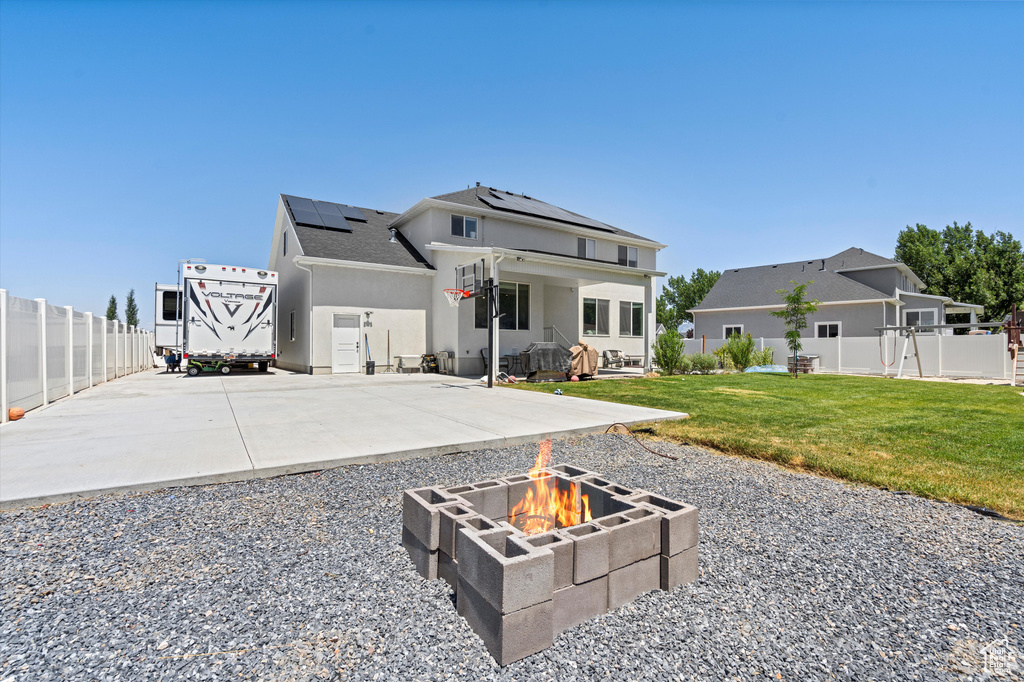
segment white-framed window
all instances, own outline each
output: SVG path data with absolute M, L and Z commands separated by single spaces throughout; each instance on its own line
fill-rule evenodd
M 638 248 L 621 245 L 618 248 L 618 264 L 634 268 L 638 267 Z
M 609 314 L 610 300 L 591 298 L 583 298 L 583 335 L 609 336 Z
M 290 311 L 289 324 L 289 341 L 295 341 L 296 335 L 296 314 L 294 310 Z
M 530 329 L 530 285 L 525 283 L 507 282 L 500 282 L 498 289 L 498 311 L 499 315 L 498 328 L 502 330 L 517 330 L 521 331 Z M 486 296 L 481 295 L 474 298 L 474 326 L 478 329 L 487 329 L 487 319 Z
M 619 336 L 643 336 L 644 331 L 643 316 L 643 302 L 620 301 L 619 306 Z
M 723 325 L 723 338 L 727 339 L 734 334 L 738 334 L 742 335 L 744 332 L 744 326 L 741 324 L 731 324 L 727 325 Z
M 461 237 L 469 239 L 477 239 L 477 218 L 455 214 L 451 214 L 451 236 Z
M 181 305 L 182 301 L 180 292 L 168 291 L 164 291 L 162 298 L 162 320 L 167 321 L 181 320 Z
M 596 240 L 580 237 L 578 239 L 578 257 L 583 258 L 592 259 L 596 259 Z
M 921 327 L 918 331 L 922 333 L 934 333 L 935 329 L 927 326 L 937 324 L 938 312 L 936 308 L 929 308 L 927 309 L 912 309 L 904 311 L 904 326 L 910 326 Z
M 839 320 L 834 322 L 817 322 L 815 327 L 816 331 L 815 338 L 835 338 L 841 336 L 842 330 L 842 324 Z

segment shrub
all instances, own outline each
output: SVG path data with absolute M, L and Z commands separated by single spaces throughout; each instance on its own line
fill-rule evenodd
M 694 354 L 691 359 L 692 363 L 693 371 L 703 374 L 709 374 L 715 371 L 718 366 L 718 360 L 714 355 L 706 354 Z
M 663 375 L 673 375 L 679 368 L 685 342 L 681 335 L 673 328 L 658 336 L 653 345 L 654 359 Z
M 731 360 L 733 365 L 737 370 L 742 371 L 748 367 L 752 366 L 752 358 L 755 348 L 755 343 L 751 334 L 742 335 L 735 333 L 729 337 L 729 338 L 724 346 L 725 352 Z
M 679 372 L 682 374 L 690 374 L 693 370 L 693 365 L 692 356 L 680 355 Z
M 735 366 L 727 350 L 726 346 L 723 345 L 713 351 L 711 355 L 717 360 L 718 366 L 725 370 L 734 370 Z
M 762 350 L 753 352 L 751 360 L 752 364 L 751 366 L 757 366 L 770 365 L 774 364 L 774 350 L 772 346 L 767 346 Z

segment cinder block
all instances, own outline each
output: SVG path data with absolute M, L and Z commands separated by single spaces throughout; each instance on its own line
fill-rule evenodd
M 609 546 L 610 534 L 607 529 L 602 528 L 595 523 L 588 523 L 565 529 L 562 532 L 573 540 L 574 557 L 573 570 L 573 584 L 584 584 L 607 574 L 609 570 Z
M 610 533 L 609 546 L 609 570 L 613 571 L 660 553 L 661 547 L 661 516 L 648 508 L 637 508 L 630 511 L 597 520 L 598 525 L 607 529 Z
M 457 593 L 457 611 L 484 642 L 485 646 L 498 664 L 504 666 L 550 647 L 553 642 L 553 601 L 548 600 L 508 614 L 503 614 L 492 605 L 468 582 L 459 576 Z
M 608 608 L 611 610 L 630 602 L 643 593 L 660 588 L 660 554 L 610 572 L 608 576 Z
M 589 480 L 585 478 L 580 480 L 579 489 L 581 499 L 586 496 L 586 502 L 584 506 L 588 507 L 593 520 L 635 509 L 636 505 L 628 502 L 626 498 L 615 491 L 630 495 L 635 494 L 632 489 L 625 488 L 609 483 L 603 486 L 597 484 L 598 482 L 607 483 L 601 479 L 593 478 Z
M 554 608 L 553 619 L 553 631 L 555 636 L 568 629 L 608 611 L 608 575 L 604 576 L 580 585 L 573 585 L 554 591 L 553 604 Z
M 453 590 L 457 589 L 458 569 L 457 561 L 442 550 L 438 550 L 437 555 L 437 575 L 447 583 Z
M 526 542 L 535 547 L 543 547 L 552 551 L 554 555 L 554 581 L 553 588 L 557 590 L 573 584 L 574 549 L 572 539 L 557 532 L 552 532 L 525 537 Z
M 403 527 L 408 529 L 424 545 L 431 550 L 437 550 L 439 546 L 439 508 L 466 503 L 460 497 L 444 493 L 439 488 L 427 488 L 406 490 L 403 495 Z
M 507 484 L 501 480 L 488 480 L 446 489 L 447 493 L 463 497 L 475 512 L 493 520 L 506 518 L 508 511 L 508 499 Z
M 439 517 L 439 549 L 454 558 L 456 554 L 455 549 L 455 534 L 458 522 L 478 516 L 466 505 L 455 505 L 438 509 Z M 488 523 L 488 529 L 493 528 L 493 524 Z
M 409 555 L 417 571 L 423 578 L 434 579 L 438 577 L 438 551 L 429 549 L 406 528 L 402 530 L 402 543 Z
M 628 500 L 639 505 L 648 506 L 662 514 L 662 542 L 661 553 L 665 556 L 673 556 L 698 544 L 699 532 L 698 520 L 699 514 L 698 510 L 695 506 L 673 500 L 644 491 L 640 491 Z
M 535 547 L 506 530 L 499 529 L 487 532 L 474 533 L 460 527 L 458 531 L 456 556 L 459 560 L 459 579 L 469 583 L 495 608 L 506 614 L 552 599 L 554 580 L 554 554 L 549 548 Z
M 546 467 L 546 470 L 573 481 L 577 481 L 585 477 L 593 477 L 599 475 L 595 472 L 590 471 L 565 463 L 562 463 Z
M 694 546 L 671 557 L 660 555 L 660 589 L 667 591 L 679 585 L 685 584 L 695 581 L 699 574 L 698 557 L 698 547 Z

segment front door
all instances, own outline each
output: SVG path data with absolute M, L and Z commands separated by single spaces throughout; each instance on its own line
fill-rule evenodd
M 332 373 L 336 374 L 345 373 L 358 373 L 360 368 L 359 339 L 359 319 L 358 315 L 333 314 L 332 341 Z

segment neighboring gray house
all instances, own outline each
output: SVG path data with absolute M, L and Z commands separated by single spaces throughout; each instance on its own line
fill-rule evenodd
M 616 350 L 644 358 L 648 368 L 654 333 L 654 297 L 657 276 L 656 255 L 665 245 L 535 199 L 479 186 L 422 200 L 401 214 L 283 195 L 279 199 L 269 266 L 279 272 L 279 367 L 313 373 L 343 373 L 364 371 L 368 357 L 381 366 L 391 357 L 448 351 L 455 354 L 455 373 L 478 377 L 485 372 L 480 350 L 494 344 L 502 355 L 518 352 L 534 341 L 554 340 L 571 344 L 582 338 L 599 350 Z M 482 261 L 483 276 L 499 281 L 498 305 L 502 316 L 492 339 L 487 338 L 483 299 L 463 300 L 457 309 L 449 306 L 442 290 L 456 287 L 456 266 Z
M 799 284 L 812 281 L 807 290 L 807 298 L 821 301 L 816 313 L 808 317 L 807 335 L 820 338 L 840 336 L 875 336 L 877 327 L 938 324 L 945 324 L 947 314 L 970 313 L 970 322 L 976 322 L 983 306 L 956 302 L 949 297 L 924 294 L 925 285 L 907 265 L 857 248 L 851 248 L 828 258 L 726 270 L 705 298 L 692 311 L 694 318 L 694 338 L 722 339 L 735 332 L 766 338 L 782 338 L 785 332 L 784 321 L 769 314 L 784 307 L 778 289 L 792 290 L 794 281 Z

